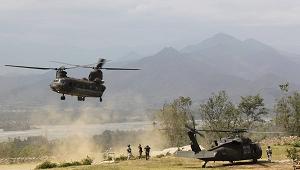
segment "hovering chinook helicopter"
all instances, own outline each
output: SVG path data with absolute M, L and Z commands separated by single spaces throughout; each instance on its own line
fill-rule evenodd
M 79 101 L 84 101 L 86 97 L 99 97 L 100 102 L 102 102 L 102 96 L 106 88 L 104 85 L 103 76 L 102 70 L 141 70 L 134 68 L 119 68 L 103 67 L 107 60 L 105 59 L 99 59 L 95 66 L 87 65 L 77 65 L 53 61 L 61 64 L 72 66 L 70 67 L 66 67 L 62 66 L 58 68 L 44 67 L 33 67 L 29 66 L 11 65 L 6 65 L 4 66 L 12 67 L 32 69 L 47 70 L 56 70 L 56 77 L 50 85 L 52 91 L 62 94 L 61 100 L 65 100 L 65 95 L 77 96 Z M 89 68 L 94 69 L 90 73 L 88 79 L 86 78 L 81 79 L 69 77 L 67 76 L 67 72 L 64 70 L 78 68 L 82 68 Z
M 199 159 L 204 161 L 202 168 L 205 168 L 207 163 L 210 161 L 228 161 L 232 163 L 235 161 L 246 160 L 252 160 L 255 164 L 259 158 L 260 159 L 262 155 L 262 150 L 259 144 L 253 142 L 250 138 L 244 137 L 240 134 L 250 132 L 245 129 L 223 130 L 216 130 L 196 129 L 194 121 L 193 119 L 193 128 L 186 125 L 188 131 L 187 133 L 191 142 L 191 147 L 192 151 L 177 151 L 176 156 L 181 157 L 186 157 Z M 233 134 L 232 137 L 224 138 L 214 141 L 214 145 L 211 149 L 205 150 L 201 149 L 196 138 L 196 134 L 203 136 L 200 132 L 220 132 L 229 133 Z

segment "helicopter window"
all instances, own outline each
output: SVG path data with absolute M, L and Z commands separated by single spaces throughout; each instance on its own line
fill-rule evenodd
M 243 147 L 243 153 L 246 154 L 250 154 L 251 152 L 250 145 L 246 145 L 244 146 Z
M 59 79 L 59 81 L 61 84 L 65 84 L 65 80 Z

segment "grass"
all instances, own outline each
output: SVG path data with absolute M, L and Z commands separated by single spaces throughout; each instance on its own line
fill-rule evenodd
M 63 168 L 55 168 L 52 170 L 113 170 L 147 170 L 151 169 L 160 170 L 192 170 L 201 169 L 203 162 L 196 159 L 183 158 L 179 158 L 170 156 L 159 158 L 152 158 L 148 161 L 144 160 L 138 160 L 122 161 L 118 163 L 104 164 L 93 165 L 81 166 L 75 166 Z M 259 160 L 259 164 L 252 164 L 247 161 L 238 162 L 233 165 L 227 162 L 209 162 L 206 169 L 212 169 L 216 170 L 221 169 L 221 170 L 234 169 L 257 169 L 261 170 L 278 169 L 292 169 L 292 165 L 290 162 L 280 163 L 270 163 L 266 162 L 266 146 L 262 146 L 263 153 L 262 160 Z M 273 160 L 286 160 L 286 149 L 291 146 L 271 146 L 273 150 Z M 5 170 L 18 169 L 13 165 L 0 165 L 0 169 L 7 169 Z M 25 170 L 28 169 L 24 167 L 21 169 Z
M 181 158 L 169 157 L 162 158 L 153 158 L 148 161 L 142 160 L 136 160 L 124 161 L 119 163 L 109 164 L 94 165 L 82 167 L 78 167 L 60 168 L 54 170 L 101 170 L 147 170 L 151 169 L 160 170 L 192 170 L 201 169 L 202 162 L 198 160 Z M 227 162 L 209 162 L 207 170 L 212 169 L 216 170 L 221 169 L 221 170 L 238 169 L 258 169 L 263 170 L 268 169 L 291 169 L 293 164 L 287 163 L 270 163 L 265 161 L 261 161 L 257 164 L 252 164 L 247 161 L 244 161 L 233 164 L 233 165 Z
M 282 160 L 289 159 L 285 156 L 287 155 L 286 150 L 291 147 L 293 146 L 285 145 L 283 146 L 271 146 L 272 152 L 273 152 L 272 159 L 275 160 Z M 262 154 L 262 159 L 267 159 L 266 152 L 267 146 L 262 146 L 263 156 Z
M 157 158 L 153 158 L 148 161 L 142 160 L 137 160 L 123 161 L 118 163 L 108 164 L 95 165 L 82 167 L 72 167 L 72 170 L 120 170 L 147 170 L 151 169 L 160 170 L 187 170 L 200 169 L 203 163 L 203 162 L 196 159 L 179 158 L 168 156 L 169 157 Z M 244 161 L 238 162 L 233 165 L 227 162 L 209 162 L 206 169 L 212 169 L 216 170 L 220 169 L 224 170 L 229 169 L 262 169 L 260 170 L 269 169 L 292 169 L 292 163 L 270 163 L 266 161 L 266 150 L 267 146 L 262 146 L 263 155 L 262 156 L 262 160 L 260 160 L 258 164 L 252 164 L 248 161 Z M 286 160 L 286 149 L 291 146 L 272 146 L 273 154 L 273 160 Z M 58 170 L 69 170 L 67 169 L 55 169 Z

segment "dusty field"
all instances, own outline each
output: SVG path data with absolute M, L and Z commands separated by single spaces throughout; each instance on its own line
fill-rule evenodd
M 107 164 L 103 164 L 87 166 L 83 166 L 63 168 L 57 168 L 52 170 L 147 170 L 151 169 L 160 170 L 186 170 L 201 169 L 202 164 L 203 162 L 197 160 L 191 159 L 180 158 L 170 157 L 165 157 L 163 158 L 154 158 L 148 161 L 142 160 L 135 160 L 125 161 L 118 163 Z M 280 162 L 276 161 L 272 163 L 267 162 L 261 159 L 258 164 L 253 164 L 250 162 L 239 162 L 232 164 L 225 162 L 209 162 L 206 169 L 220 169 L 224 170 L 229 169 L 257 169 L 261 170 L 274 169 L 279 169 L 277 170 L 283 169 L 287 170 L 292 169 L 292 164 L 289 162 Z M 36 164 L 17 164 L 13 165 L 0 165 L 0 170 L 30 170 L 35 168 Z
M 162 158 L 153 158 L 148 161 L 144 160 L 135 160 L 125 161 L 117 163 L 105 164 L 100 164 L 96 161 L 95 165 L 87 166 L 83 166 L 63 168 L 57 168 L 53 170 L 147 170 L 151 169 L 160 170 L 186 170 L 201 169 L 203 162 L 195 159 L 180 158 L 172 157 L 164 157 Z M 263 146 L 262 148 L 264 152 L 261 160 L 259 160 L 258 164 L 253 164 L 248 161 L 239 162 L 232 164 L 225 162 L 209 162 L 206 169 L 220 169 L 224 170 L 229 169 L 256 169 L 263 170 L 276 169 L 280 170 L 282 169 L 287 170 L 292 169 L 292 163 L 288 161 L 285 155 L 285 151 L 289 146 L 272 146 L 273 152 L 273 158 L 274 162 L 270 163 L 265 161 L 266 159 L 265 151 L 266 147 Z M 37 164 L 22 164 L 4 165 L 0 165 L 0 170 L 31 170 L 35 168 Z
M 112 170 L 147 170 L 151 169 L 160 170 L 186 170 L 201 169 L 202 163 L 201 161 L 191 159 L 187 159 L 171 157 L 160 158 L 162 159 L 155 158 L 148 161 L 142 160 L 138 160 L 126 161 L 118 163 L 112 164 L 105 164 L 82 167 L 59 168 L 54 170 Z M 240 162 L 232 164 L 225 162 L 219 162 L 214 163 L 212 162 L 208 163 L 208 167 L 205 169 L 220 169 L 224 170 L 229 169 L 257 169 L 261 170 L 278 169 L 283 169 L 287 170 L 292 169 L 292 163 L 281 163 L 277 162 L 271 163 L 261 160 L 258 164 L 253 164 L 250 162 Z

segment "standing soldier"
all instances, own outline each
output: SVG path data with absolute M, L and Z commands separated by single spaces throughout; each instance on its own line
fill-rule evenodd
M 268 161 L 271 162 L 272 156 L 272 150 L 270 146 L 268 146 L 266 150 Z
M 143 158 L 142 157 L 142 152 L 143 152 L 141 144 L 140 143 L 138 147 L 139 153 L 139 159 Z
M 145 149 L 146 159 L 147 161 L 149 159 L 150 155 L 150 149 L 151 149 L 148 144 L 144 149 Z
M 130 145 L 128 145 L 127 152 L 127 156 L 128 154 L 127 159 L 127 160 L 131 160 L 130 159 L 132 156 L 132 151 Z

